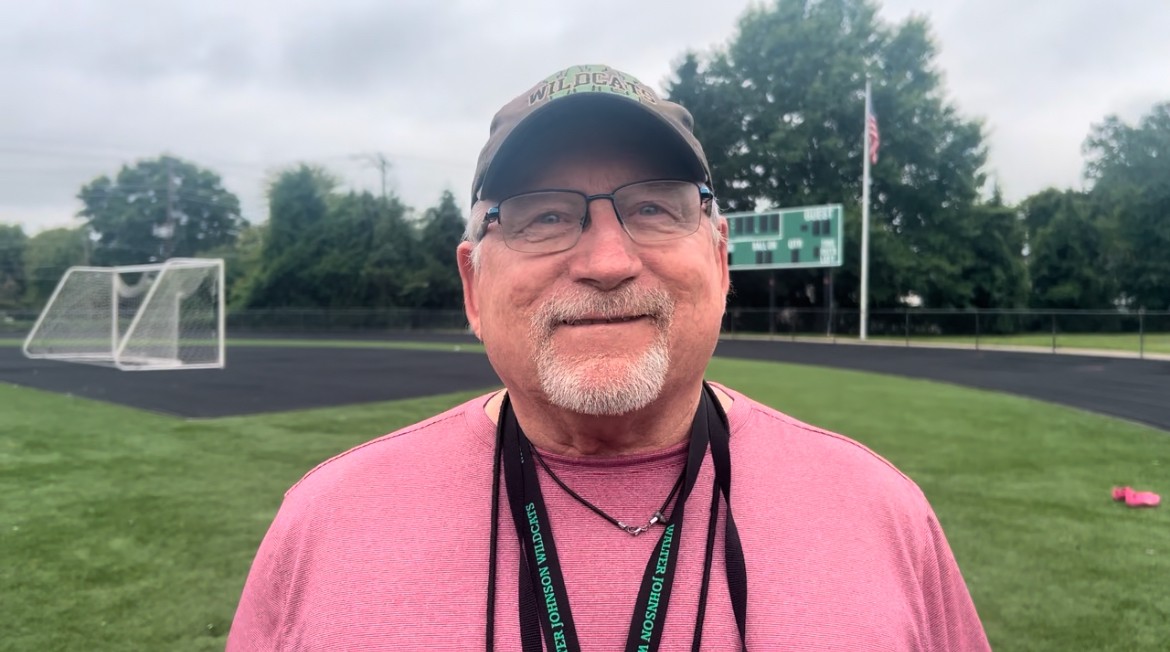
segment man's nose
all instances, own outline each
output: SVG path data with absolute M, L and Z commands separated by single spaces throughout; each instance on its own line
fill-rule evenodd
M 575 280 L 588 283 L 602 290 L 614 289 L 638 275 L 643 269 L 637 246 L 626 231 L 616 211 L 612 198 L 600 197 L 591 199 L 588 206 L 588 217 L 579 241 L 573 251 L 573 258 L 570 264 L 570 272 Z

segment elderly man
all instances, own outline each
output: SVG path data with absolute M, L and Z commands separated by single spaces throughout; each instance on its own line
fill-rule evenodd
M 316 468 L 290 490 L 257 554 L 230 634 L 228 650 L 409 650 L 413 649 L 592 650 L 985 650 L 988 645 L 966 588 L 931 507 L 913 482 L 876 454 L 848 439 L 802 423 L 702 378 L 719 333 L 729 282 L 725 224 L 710 190 L 711 174 L 688 113 L 623 72 L 600 66 L 579 66 L 557 73 L 503 107 L 495 117 L 474 178 L 472 219 L 457 255 L 468 319 L 506 388 L 340 455 Z

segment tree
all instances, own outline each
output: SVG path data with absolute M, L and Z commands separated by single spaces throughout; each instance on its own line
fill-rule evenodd
M 252 286 L 260 275 L 262 268 L 262 254 L 268 224 L 248 225 L 242 229 L 235 243 L 231 245 L 225 245 L 200 253 L 200 257 L 225 259 L 226 300 L 231 308 L 245 306 Z
M 0 308 L 11 308 L 16 307 L 20 304 L 25 292 L 26 281 L 24 260 L 26 245 L 28 239 L 21 226 L 0 224 Z
M 462 289 L 455 258 L 455 251 L 466 229 L 466 222 L 455 201 L 454 195 L 448 190 L 442 193 L 438 206 L 428 209 L 422 219 L 419 237 L 419 248 L 423 261 L 411 292 L 410 304 L 417 307 L 441 309 L 456 309 L 462 306 Z
M 748 106 L 732 99 L 743 90 L 734 87 L 735 73 L 724 52 L 716 52 L 705 66 L 694 52 L 687 52 L 675 72 L 675 78 L 668 88 L 670 99 L 686 107 L 695 119 L 694 132 L 714 169 L 713 189 L 724 211 L 753 210 L 756 204 L 755 188 L 747 183 L 754 175 L 748 157 L 742 155 L 745 119 L 741 108 Z
M 1102 210 L 1115 236 L 1111 256 L 1116 265 L 1119 289 L 1127 302 L 1153 310 L 1170 309 L 1170 102 L 1157 105 L 1135 125 L 1131 126 L 1116 116 L 1109 116 L 1100 124 L 1094 126 L 1084 146 L 1087 157 L 1086 175 L 1093 183 L 1090 196 Z
M 301 164 L 294 168 L 283 171 L 270 183 L 268 191 L 269 209 L 268 232 L 264 247 L 264 259 L 271 263 L 283 252 L 297 245 L 304 235 L 324 222 L 328 211 L 327 198 L 335 191 L 339 184 L 338 180 L 322 168 L 305 164 Z
M 420 305 L 418 295 L 426 293 L 424 270 L 425 254 L 420 250 L 417 231 L 406 220 L 407 207 L 392 195 L 387 199 L 376 199 L 366 194 L 366 203 L 372 210 L 370 226 L 372 236 L 368 240 L 365 258 L 361 262 L 359 281 L 362 291 L 362 305 L 412 307 Z
M 338 182 L 323 169 L 302 165 L 281 173 L 272 183 L 269 190 L 270 216 L 261 250 L 258 272 L 247 282 L 243 303 L 249 307 L 390 307 L 410 305 L 412 288 L 418 281 L 423 259 L 414 230 L 406 221 L 407 208 L 396 196 L 377 197 L 367 192 L 342 194 L 335 192 Z
M 1100 223 L 1092 217 L 1090 199 L 1082 193 L 1048 189 L 1025 200 L 1022 205 L 1025 222 L 1034 226 L 1035 232 L 1031 238 L 1028 262 L 1032 284 L 1030 302 L 1033 307 L 1059 309 L 1112 309 L 1116 288 L 1106 262 L 1107 240 Z
M 309 306 L 318 304 L 316 299 L 306 295 L 301 278 L 307 266 L 314 264 L 313 256 L 317 246 L 315 239 L 326 220 L 329 197 L 338 184 L 335 178 L 319 167 L 303 164 L 280 172 L 268 185 L 269 217 L 261 244 L 258 267 L 243 289 L 242 304 L 249 307 Z
M 1046 227 L 1061 213 L 1067 209 L 1070 200 L 1065 191 L 1050 187 L 1027 198 L 1021 203 L 1020 207 L 1025 228 L 1027 241 L 1031 244 L 1035 242 L 1038 233 Z
M 29 304 L 40 305 L 47 301 L 59 281 L 70 267 L 85 264 L 86 260 L 89 235 L 85 229 L 56 228 L 40 232 L 29 239 L 25 251 L 25 271 L 27 282 L 26 297 Z
M 892 28 L 878 20 L 876 6 L 867 0 L 777 0 L 749 10 L 740 20 L 738 33 L 726 49 L 715 53 L 704 65 L 694 53 L 684 57 L 667 92 L 694 114 L 699 137 L 707 143 L 717 197 L 731 210 L 753 210 L 760 206 L 797 206 L 842 202 L 847 214 L 845 267 L 836 273 L 837 299 L 856 306 L 859 298 L 860 211 L 864 88 L 867 74 L 873 78 L 873 99 L 883 135 L 880 160 L 873 168 L 871 227 L 871 300 L 874 306 L 895 306 L 910 292 L 929 298 L 931 307 L 968 306 L 977 301 L 961 260 L 971 234 L 964 222 L 977 202 L 986 157 L 981 124 L 963 119 L 944 98 L 945 91 L 934 65 L 936 51 L 925 20 L 915 16 Z M 800 296 L 807 285 L 819 285 L 821 272 L 784 272 L 785 296 Z M 731 301 L 760 299 L 741 292 Z
M 1029 289 L 1028 272 L 1023 256 L 1025 245 L 1025 230 L 1016 210 L 1003 204 L 997 193 L 991 202 L 971 207 L 965 221 L 970 228 L 968 241 L 969 245 L 961 276 L 969 286 L 964 292 L 969 298 L 969 306 L 977 309 L 1022 308 L 1027 306 Z
M 78 215 L 86 220 L 86 226 L 96 237 L 92 262 L 101 265 L 135 264 L 159 261 L 173 257 L 187 257 L 233 242 L 247 222 L 241 217 L 238 198 L 223 187 L 220 177 L 213 172 L 172 156 L 163 156 L 157 159 L 140 161 L 132 166 L 123 166 L 114 180 L 103 175 L 82 188 L 78 196 L 85 206 Z

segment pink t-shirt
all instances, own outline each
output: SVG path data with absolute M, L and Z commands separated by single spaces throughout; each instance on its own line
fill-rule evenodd
M 418 424 L 352 449 L 318 466 L 290 489 L 254 560 L 229 636 L 227 650 L 472 650 L 484 648 L 494 427 L 484 410 L 486 395 Z M 747 644 L 754 651 L 861 650 L 989 650 L 972 601 L 934 514 L 918 487 L 884 459 L 852 440 L 802 423 L 726 389 L 731 398 L 732 507 L 743 545 L 748 581 Z M 583 650 L 622 650 L 646 563 L 662 531 L 631 538 L 573 499 L 538 470 Z M 685 464 L 686 444 L 660 452 L 610 459 L 578 459 L 543 453 L 551 468 L 570 488 L 618 520 L 641 525 L 659 508 Z M 661 650 L 689 650 L 697 610 L 713 476 L 709 454 L 689 502 L 677 573 L 664 628 Z M 519 547 L 501 480 L 496 615 L 496 650 L 519 650 L 517 582 Z M 739 643 L 724 571 L 723 527 L 719 526 L 703 638 L 704 650 L 735 650 Z

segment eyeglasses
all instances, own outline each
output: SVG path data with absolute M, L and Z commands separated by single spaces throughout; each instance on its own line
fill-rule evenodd
M 696 232 L 713 194 L 707 186 L 693 182 L 676 180 L 649 180 L 624 185 L 607 194 L 588 195 L 579 191 L 554 189 L 523 193 L 506 198 L 487 211 L 484 222 L 484 231 L 491 222 L 497 223 L 506 245 L 516 251 L 528 253 L 556 253 L 573 248 L 590 222 L 589 205 L 593 200 L 606 199 L 611 201 L 620 224 L 633 241 L 640 244 L 658 243 L 688 236 Z

